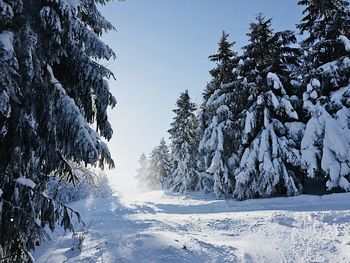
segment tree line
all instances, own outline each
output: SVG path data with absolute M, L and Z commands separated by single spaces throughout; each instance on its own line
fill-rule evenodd
M 155 148 L 150 158 L 150 165 L 144 155 L 139 170 L 139 178 L 152 178 L 165 189 L 178 192 L 195 191 L 214 192 L 217 196 L 232 197 L 242 199 L 306 193 L 324 193 L 328 191 L 350 191 L 350 90 L 349 86 L 350 70 L 350 13 L 348 0 L 300 0 L 298 4 L 304 6 L 303 17 L 297 28 L 303 36 L 301 42 L 297 41 L 296 33 L 289 30 L 276 32 L 272 27 L 272 20 L 259 14 L 249 27 L 248 44 L 244 46 L 239 55 L 234 49 L 234 42 L 229 42 L 229 34 L 223 32 L 219 42 L 217 53 L 208 57 L 216 65 L 210 72 L 211 78 L 204 90 L 202 103 L 198 106 L 191 102 L 188 91 L 182 92 L 176 103 L 175 115 L 169 131 L 170 137 L 170 150 L 165 148 L 165 141 L 161 141 L 162 151 L 158 151 L 160 146 Z M 145 164 L 149 167 L 163 167 L 160 173 L 145 172 Z

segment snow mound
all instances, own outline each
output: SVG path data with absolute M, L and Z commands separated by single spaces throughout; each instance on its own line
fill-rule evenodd
M 4 32 L 0 33 L 0 43 L 1 43 L 0 47 L 4 49 L 5 50 L 10 51 L 14 51 L 13 42 L 13 33 L 9 31 L 2 31 Z
M 18 184 L 32 188 L 34 188 L 36 185 L 32 180 L 27 178 L 21 178 L 23 177 L 19 178 L 16 181 Z
M 340 37 L 339 35 L 339 40 L 343 43 L 346 51 L 349 52 L 350 52 L 350 41 L 346 36 L 342 35 Z

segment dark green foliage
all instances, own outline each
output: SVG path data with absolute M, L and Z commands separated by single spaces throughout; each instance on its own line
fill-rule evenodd
M 209 56 L 209 60 L 216 63 L 216 67 L 209 71 L 211 76 L 212 76 L 212 80 L 208 83 L 203 94 L 204 105 L 213 93 L 223 84 L 231 83 L 234 79 L 235 75 L 233 71 L 235 66 L 237 62 L 237 54 L 232 49 L 235 43 L 235 42 L 228 42 L 229 33 L 228 35 L 224 30 L 218 44 L 218 49 L 217 53 Z
M 302 45 L 306 52 L 311 67 L 316 68 L 328 62 L 330 62 L 346 54 L 344 47 L 338 38 L 341 34 L 349 38 L 350 36 L 350 23 L 349 16 L 350 18 L 349 2 L 345 0 L 301 0 L 297 3 L 306 7 L 303 13 L 305 15 L 298 26 L 301 32 L 302 33 L 306 32 L 307 36 L 305 40 L 303 40 Z
M 318 89 L 319 94 L 325 96 L 329 96 L 330 92 L 337 90 L 338 88 L 347 84 L 348 80 L 348 69 L 341 66 L 342 62 L 341 60 L 349 54 L 339 36 L 350 38 L 350 15 L 349 2 L 342 0 L 320 1 L 306 1 L 304 0 L 297 3 L 306 7 L 303 13 L 305 15 L 298 27 L 302 33 L 307 32 L 307 37 L 302 42 L 302 48 L 304 49 L 303 66 L 301 70 L 304 82 L 302 86 L 306 87 L 309 82 L 314 78 L 318 79 L 321 85 Z M 330 67 L 330 70 L 326 70 L 322 65 L 333 62 L 335 64 Z
M 256 22 L 250 24 L 250 32 L 247 34 L 249 38 L 249 44 L 243 47 L 244 54 L 241 58 L 243 62 L 240 68 L 240 76 L 247 79 L 248 82 L 255 82 L 257 86 L 256 92 L 258 92 L 268 88 L 264 80 L 269 72 L 273 72 L 279 76 L 285 88 L 290 89 L 291 85 L 289 82 L 291 69 L 298 67 L 298 57 L 300 53 L 299 49 L 291 46 L 297 42 L 294 32 L 288 30 L 277 32 L 273 32 L 271 25 L 272 19 L 265 19 L 261 13 L 256 18 Z
M 172 151 L 175 152 L 179 149 L 185 144 L 194 145 L 196 141 L 196 127 L 197 123 L 195 115 L 196 107 L 195 103 L 191 102 L 187 89 L 185 92 L 181 93 L 179 98 L 176 103 L 177 108 L 172 111 L 175 113 L 174 121 L 171 125 L 171 129 L 168 130 L 172 144 L 171 145 Z
M 226 84 L 232 82 L 234 78 L 233 70 L 236 62 L 237 62 L 237 53 L 233 52 L 232 48 L 235 42 L 230 43 L 228 40 L 229 35 L 223 30 L 222 36 L 218 44 L 218 53 L 209 56 L 209 60 L 216 63 L 216 67 L 209 71 L 213 79 L 207 87 L 206 91 L 202 94 L 205 101 L 209 99 L 210 95 L 212 95 L 215 90 L 215 88 L 213 89 L 210 87 L 216 86 L 216 88 L 222 84 Z

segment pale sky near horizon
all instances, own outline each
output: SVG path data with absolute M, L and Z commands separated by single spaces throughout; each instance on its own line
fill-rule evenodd
M 115 74 L 117 81 L 111 81 L 111 89 L 118 102 L 117 106 L 109 114 L 114 131 L 114 137 L 108 144 L 117 167 L 109 172 L 117 183 L 121 181 L 127 182 L 130 177 L 134 176 L 138 165 L 138 158 L 142 152 L 149 153 L 152 148 L 158 144 L 161 137 L 168 137 L 167 131 L 174 115 L 172 111 L 179 94 L 187 88 L 191 97 L 197 103 L 201 103 L 201 94 L 210 77 L 208 72 L 214 65 L 208 60 L 208 56 L 216 52 L 217 44 L 223 30 L 230 34 L 230 40 L 236 42 L 235 50 L 240 52 L 240 48 L 246 44 L 249 24 L 260 11 L 267 17 L 273 17 L 272 27 L 277 30 L 291 29 L 295 31 L 295 26 L 301 19 L 302 7 L 297 7 L 297 0 L 128 0 L 121 2 L 116 0 L 99 9 L 101 13 L 117 28 L 117 32 L 112 32 L 102 38 L 113 48 L 117 55 L 117 59 L 107 65 Z

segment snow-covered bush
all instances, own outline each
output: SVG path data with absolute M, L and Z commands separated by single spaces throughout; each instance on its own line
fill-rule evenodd
M 98 197 L 106 198 L 112 196 L 112 190 L 108 182 L 106 174 L 102 171 L 98 169 L 87 168 L 77 165 L 73 165 L 73 173 L 77 176 L 74 184 L 56 176 L 51 176 L 48 183 L 48 187 L 47 192 L 48 196 L 62 203 L 66 204 L 87 198 L 91 196 Z

